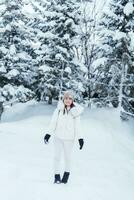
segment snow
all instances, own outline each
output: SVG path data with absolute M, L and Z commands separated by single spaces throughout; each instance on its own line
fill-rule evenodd
M 88 71 L 87 67 L 83 64 L 85 63 L 81 63 L 83 62 L 81 61 L 76 57 L 74 59 L 73 57 L 73 62 L 76 66 L 80 66 L 81 71 L 84 71 L 82 72 L 87 73 Z
M 62 38 L 69 40 L 70 39 L 70 35 L 68 34 L 64 34 L 64 37 Z
M 15 89 L 12 85 L 8 84 L 3 87 L 4 91 L 3 89 L 2 93 L 4 97 L 8 96 L 9 92 L 12 97 L 15 93 Z
M 75 23 L 73 21 L 72 19 L 67 19 L 65 22 L 65 26 L 68 26 Z
M 67 49 L 58 45 L 57 44 L 57 49 L 61 51 L 63 53 L 67 55 L 68 55 L 68 53 Z
M 131 39 L 131 46 L 134 51 L 134 32 L 132 31 L 131 30 L 128 34 Z
M 1 4 L 0 7 L 0 9 L 2 12 L 6 10 L 6 5 L 2 4 L 4 5 Z M 0 4 L 1 3 L 2 3 L 1 1 Z M 3 3 L 4 3 L 5 2 L 3 2 Z
M 95 68 L 99 67 L 101 64 L 102 66 L 106 63 L 107 59 L 106 57 L 101 57 L 103 58 L 99 58 L 93 62 L 92 66 Z
M 57 59 L 64 61 L 64 58 L 61 53 L 57 53 L 55 57 Z
M 54 12 L 50 11 L 47 11 L 46 9 L 45 14 L 45 16 L 48 17 L 48 16 L 52 18 L 56 16 L 57 17 L 61 17 L 62 18 L 64 16 L 62 15 L 64 14 L 60 13 L 53 11 Z
M 13 43 L 10 47 L 10 54 L 12 55 L 16 54 L 16 49 L 14 44 Z
M 45 130 L 50 120 L 53 111 L 55 108 L 56 101 L 53 106 L 42 103 L 37 103 L 32 101 L 24 104 L 19 103 L 11 107 L 6 107 L 2 119 L 0 126 L 0 158 L 1 156 L 0 165 L 0 192 L 2 200 L 28 200 L 30 199 L 35 200 L 62 199 L 66 200 L 74 198 L 78 200 L 84 199 L 85 200 L 119 200 L 134 199 L 134 147 L 133 122 L 124 122 L 120 121 L 118 109 L 109 108 L 105 109 L 94 109 L 90 110 L 86 108 L 84 113 L 81 118 L 82 119 L 83 131 L 85 135 L 85 145 L 82 151 L 79 150 L 77 141 L 75 144 L 72 159 L 72 170 L 69 183 L 66 185 L 57 185 L 53 184 L 53 140 L 51 139 L 48 145 L 43 144 L 43 139 Z
M 43 13 L 44 13 L 44 6 L 43 8 L 40 4 L 40 2 L 32 1 L 32 5 L 34 5 L 37 9 Z M 45 0 L 42 1 L 46 4 L 48 2 Z
M 48 39 L 50 39 L 48 38 L 53 39 L 57 37 L 52 33 L 49 31 L 46 32 L 38 31 L 38 36 L 41 37 Z
M 0 88 L 0 92 L 3 97 L 4 99 L 5 97 L 5 102 L 7 99 L 7 104 L 9 104 L 9 96 L 10 98 L 10 103 L 11 101 L 13 102 L 18 101 L 18 99 L 22 101 L 26 101 L 28 95 L 29 97 L 33 94 L 32 93 L 29 89 L 25 88 L 23 85 L 17 86 L 19 87 L 15 86 L 14 86 L 10 84 L 6 84 L 3 88 Z
M 0 33 L 4 33 L 5 32 L 5 28 L 0 28 Z
M 3 54 L 6 54 L 8 51 L 8 49 L 3 46 L 0 47 L 0 52 L 1 50 Z
M 0 66 L 0 73 L 6 73 L 7 72 L 5 67 L 4 66 Z
M 10 79 L 20 74 L 18 70 L 17 69 L 13 69 L 9 71 L 6 75 L 9 79 Z
M 39 71 L 40 70 L 44 72 L 48 72 L 51 71 L 50 67 L 46 65 L 43 65 L 39 67 Z
M 66 71 L 67 73 L 71 74 L 72 71 L 70 67 L 66 67 L 65 69 L 65 73 Z
M 31 55 L 30 57 L 26 52 L 22 51 L 21 53 L 17 53 L 17 55 L 20 59 L 29 60 L 31 59 Z
M 32 42 L 31 40 L 31 46 L 35 49 L 39 49 L 40 45 L 41 47 L 41 42 Z
M 2 102 L 2 104 L 5 100 L 5 98 L 1 96 L 0 97 L 0 102 Z
M 35 16 L 35 12 L 32 6 L 33 5 L 27 4 L 23 6 L 22 11 L 23 14 L 27 15 L 27 17 L 34 17 Z
M 23 40 L 21 40 L 21 44 L 25 46 L 30 46 L 30 44 L 33 48 L 31 41 L 27 39 Z
M 6 26 L 6 30 L 9 31 L 11 31 L 11 27 L 8 23 Z
M 112 30 L 108 29 L 106 29 L 105 28 L 101 30 L 101 34 L 104 35 L 113 37 L 115 34 L 116 33 Z
M 85 65 L 81 63 L 81 70 L 85 73 L 89 72 L 88 71 L 87 67 L 85 67 Z
M 115 40 L 121 40 L 123 38 L 127 38 L 127 34 L 118 30 L 116 31 L 115 32 L 115 36 L 112 38 Z
M 80 82 L 78 82 L 78 90 L 82 92 L 86 91 L 85 90 L 82 83 Z
M 104 8 L 105 15 L 115 19 L 116 20 L 118 20 L 118 18 L 116 14 L 111 10 L 107 7 Z
M 124 10 L 124 14 L 128 16 L 134 12 L 134 7 L 132 2 L 129 2 L 125 5 Z

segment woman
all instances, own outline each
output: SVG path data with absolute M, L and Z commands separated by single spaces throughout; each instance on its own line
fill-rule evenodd
M 67 183 L 70 174 L 71 154 L 73 146 L 75 139 L 77 139 L 79 143 L 80 147 L 80 149 L 82 149 L 84 142 L 81 130 L 80 123 L 80 115 L 83 111 L 83 107 L 82 107 L 74 102 L 74 96 L 72 92 L 73 91 L 66 91 L 63 96 L 63 100 L 59 102 L 57 107 L 54 112 L 48 129 L 48 134 L 46 134 L 44 138 L 44 142 L 47 144 L 49 140 L 50 136 L 54 134 L 54 151 L 55 149 L 54 164 L 55 172 L 54 179 L 54 183 Z M 65 166 L 63 177 L 61 179 L 60 172 L 60 165 L 61 153 L 64 152 Z

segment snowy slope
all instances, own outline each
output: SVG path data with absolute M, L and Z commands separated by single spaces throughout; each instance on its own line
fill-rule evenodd
M 117 109 L 110 108 L 108 109 L 94 109 L 92 110 L 86 109 L 82 117 L 83 130 L 85 135 L 85 145 L 82 151 L 79 150 L 77 142 L 75 144 L 73 153 L 71 178 L 68 185 L 57 185 L 53 184 L 53 141 L 51 137 L 49 145 L 44 145 L 43 140 L 45 129 L 48 124 L 55 106 L 47 105 L 32 101 L 25 104 L 17 104 L 12 107 L 6 108 L 0 127 L 0 196 L 2 200 L 45 200 L 62 199 L 66 200 L 70 199 L 85 200 L 134 200 L 134 144 L 134 126 L 133 122 L 121 122 L 119 118 L 119 114 Z

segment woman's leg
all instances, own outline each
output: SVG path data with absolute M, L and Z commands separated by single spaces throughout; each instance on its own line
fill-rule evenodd
M 63 144 L 62 140 L 56 137 L 54 137 L 54 173 L 56 174 L 60 174 L 60 166 L 61 154 L 63 150 Z
M 74 142 L 73 140 L 65 140 L 64 143 L 64 151 L 65 165 L 65 169 L 61 182 L 65 184 L 69 181 L 68 180 L 70 173 L 71 158 L 71 155 Z
M 74 141 L 72 140 L 65 140 L 64 143 L 64 152 L 65 166 L 65 170 L 66 172 L 70 172 L 71 164 L 71 156 L 74 143 Z

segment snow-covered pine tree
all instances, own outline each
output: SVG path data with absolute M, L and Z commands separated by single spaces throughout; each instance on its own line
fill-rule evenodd
M 78 95 L 78 100 L 81 92 L 80 90 L 81 74 L 80 67 L 79 63 L 76 58 L 75 52 L 73 48 L 73 39 L 77 36 L 78 32 L 79 14 L 79 5 L 76 0 L 57 0 L 47 4 L 47 7 L 43 13 L 44 15 L 45 22 L 39 24 L 38 29 L 38 35 L 37 33 L 38 38 L 41 43 L 41 45 L 37 52 L 39 55 L 40 59 L 38 59 L 39 71 L 37 91 L 38 96 L 39 100 L 43 100 L 48 98 L 48 102 L 51 103 L 53 98 L 58 98 L 59 94 L 61 90 L 72 89 L 76 91 Z
M 29 89 L 30 85 L 33 80 L 34 69 L 33 68 L 34 52 L 30 40 L 32 40 L 32 35 L 31 37 L 30 31 L 26 25 L 29 19 L 24 15 L 22 11 L 24 6 L 23 1 L 19 0 L 5 0 L 1 2 L 0 6 L 2 10 L 0 17 L 0 95 L 3 101 L 8 101 L 12 99 L 17 99 L 20 101 L 26 101 L 33 96 L 33 92 Z
M 126 40 L 127 42 L 128 51 L 130 52 L 129 45 L 130 47 L 130 42 L 128 35 L 129 31 L 131 31 L 132 27 L 129 22 L 129 18 L 124 15 L 124 11 L 125 5 L 130 1 L 128 0 L 111 0 L 110 4 L 103 14 L 103 15 L 100 21 L 99 28 L 99 33 L 100 41 L 97 55 L 98 59 L 95 61 L 94 65 L 96 65 L 96 87 L 98 95 L 103 98 L 111 102 L 112 102 L 113 106 L 118 106 L 119 90 L 121 81 L 122 63 L 123 54 L 127 51 L 124 49 L 124 45 L 123 41 Z
M 134 120 L 134 3 L 131 1 L 125 1 L 123 5 L 124 18 L 123 21 L 124 21 L 123 25 L 123 31 L 126 35 L 125 36 L 122 40 L 123 49 L 122 62 L 122 67 L 123 71 L 122 78 L 122 84 L 121 82 L 122 87 L 120 91 L 120 98 L 121 104 L 120 102 L 121 112 L 121 118 L 123 119 L 127 119 L 131 116 Z
M 46 17 L 47 7 L 50 6 L 51 3 L 49 1 L 39 0 L 36 0 L 29 2 L 29 4 L 34 10 L 36 14 L 34 16 L 33 21 L 32 19 L 29 23 L 29 26 L 33 29 L 35 34 L 34 37 L 35 51 L 34 51 L 36 55 L 36 65 L 38 66 L 37 71 L 36 81 L 32 84 L 32 88 L 33 88 L 36 94 L 36 96 L 35 96 L 38 101 L 43 100 L 43 101 L 46 100 L 47 94 L 47 92 L 49 97 L 49 92 L 46 87 L 45 88 L 43 83 L 42 85 L 43 80 L 45 81 L 47 80 L 44 80 L 45 73 L 47 73 L 48 67 L 44 65 L 44 61 L 43 58 L 46 54 L 48 51 L 48 43 L 45 42 L 45 32 L 47 31 L 46 26 L 46 22 L 47 18 Z

